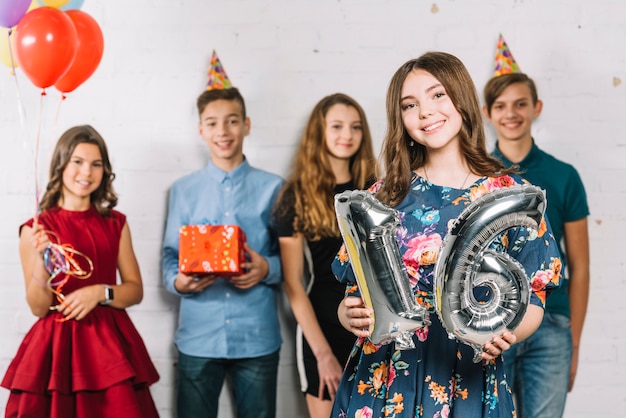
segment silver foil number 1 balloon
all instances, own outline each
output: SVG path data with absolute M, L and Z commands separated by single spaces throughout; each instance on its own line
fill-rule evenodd
M 475 351 L 474 361 L 479 362 L 483 345 L 495 335 L 499 335 L 505 330 L 514 330 L 520 323 L 525 315 L 530 298 L 530 282 L 522 266 L 508 254 L 494 251 L 488 248 L 495 237 L 511 227 L 525 227 L 538 231 L 546 205 L 545 193 L 539 188 L 531 185 L 520 185 L 487 193 L 470 204 L 455 221 L 445 237 L 435 267 L 435 308 L 441 321 L 451 337 L 459 340 L 473 347 Z
M 406 269 L 401 257 L 395 234 L 400 224 L 397 211 L 381 203 L 370 192 L 357 190 L 344 192 L 335 196 L 335 208 L 340 229 L 356 280 L 365 305 L 374 311 L 374 324 L 370 326 L 370 340 L 377 345 L 395 341 L 398 348 L 403 349 L 415 347 L 411 338 L 416 330 L 430 324 L 426 308 L 418 304 L 410 286 Z

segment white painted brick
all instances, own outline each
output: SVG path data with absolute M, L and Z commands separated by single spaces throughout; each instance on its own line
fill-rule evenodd
M 483 85 L 491 75 L 497 35 L 502 32 L 522 69 L 536 80 L 545 109 L 532 131 L 540 147 L 575 166 L 583 178 L 591 209 L 590 220 L 592 287 L 576 385 L 568 400 L 565 417 L 611 416 L 626 408 L 626 396 L 620 377 L 626 373 L 623 300 L 626 289 L 626 263 L 621 244 L 626 218 L 622 209 L 626 203 L 626 126 L 623 122 L 626 105 L 626 55 L 621 47 L 626 40 L 626 4 L 621 0 L 486 0 L 479 2 L 444 0 L 438 2 L 365 0 L 257 0 L 206 1 L 188 0 L 110 0 L 106 2 L 87 1 L 82 8 L 100 23 L 105 39 L 104 56 L 95 74 L 63 101 L 53 87 L 44 98 L 18 67 L 16 78 L 0 67 L 0 199 L 3 221 L 0 225 L 0 291 L 4 302 L 0 309 L 0 375 L 4 372 L 25 333 L 35 320 L 26 305 L 18 251 L 18 226 L 35 213 L 35 185 L 47 176 L 49 152 L 59 134 L 72 125 L 90 123 L 106 138 L 117 177 L 115 185 L 120 197 L 118 209 L 127 214 L 144 282 L 144 301 L 128 311 L 143 337 L 162 378 L 151 390 L 163 417 L 174 416 L 175 351 L 172 344 L 178 300 L 164 290 L 161 283 L 160 246 L 167 206 L 167 193 L 174 180 L 205 165 L 208 154 L 197 133 L 196 97 L 204 90 L 211 51 L 216 49 L 233 83 L 242 90 L 253 125 L 243 148 L 252 165 L 286 176 L 303 127 L 314 104 L 324 95 L 340 91 L 357 98 L 367 113 L 377 152 L 385 133 L 385 94 L 391 76 L 403 62 L 428 50 L 443 50 L 459 55 L 473 75 L 480 97 Z M 279 418 L 307 416 L 295 369 L 292 315 L 283 297 L 280 317 L 284 340 L 279 373 Z M 222 393 L 220 417 L 234 417 L 227 388 Z M 40 156 L 44 159 L 35 175 L 33 149 L 40 125 Z M 0 406 L 5 404 L 9 391 L 0 390 Z M 25 123 L 20 122 L 18 105 L 25 109 Z M 488 129 L 489 143 L 493 145 L 493 131 Z

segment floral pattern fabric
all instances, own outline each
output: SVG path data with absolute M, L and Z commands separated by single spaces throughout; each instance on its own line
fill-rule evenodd
M 504 373 L 503 360 L 507 352 L 492 361 L 473 362 L 474 351 L 469 345 L 449 337 L 434 309 L 433 290 L 434 268 L 441 245 L 449 226 L 469 203 L 494 190 L 525 183 L 520 177 L 513 175 L 481 178 L 467 189 L 461 190 L 434 185 L 414 174 L 409 193 L 396 208 L 399 212 L 402 224 L 397 233 L 398 244 L 406 266 L 410 283 L 417 301 L 429 310 L 431 325 L 416 331 L 413 337 L 415 348 L 401 350 L 393 342 L 377 345 L 365 338 L 359 338 L 352 349 L 333 407 L 332 418 L 410 417 L 449 418 L 456 417 L 516 417 L 511 395 Z M 561 264 L 560 255 L 548 222 L 544 220 L 537 232 L 521 227 L 509 229 L 492 241 L 491 248 L 507 253 L 522 264 L 531 283 L 531 304 L 543 307 L 547 293 L 558 287 L 561 277 Z M 333 261 L 333 270 L 338 279 L 347 285 L 346 295 L 361 296 L 344 247 Z M 369 191 L 376 192 L 383 185 L 380 180 Z

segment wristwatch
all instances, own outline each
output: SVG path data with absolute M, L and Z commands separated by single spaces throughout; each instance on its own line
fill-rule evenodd
M 112 287 L 108 285 L 104 285 L 105 296 L 105 300 L 99 303 L 102 305 L 106 305 L 110 304 L 113 300 L 114 298 L 114 294 L 113 289 Z

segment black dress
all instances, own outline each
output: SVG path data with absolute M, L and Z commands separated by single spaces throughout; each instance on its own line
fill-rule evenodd
M 331 270 L 331 264 L 338 252 L 343 242 L 341 236 L 327 237 L 313 241 L 307 241 L 308 251 L 305 247 L 305 275 L 308 275 L 307 292 L 321 329 L 339 363 L 344 367 L 356 339 L 355 335 L 345 329 L 340 323 L 337 316 L 337 309 L 345 294 L 345 285 L 339 283 Z M 296 336 L 296 349 L 297 363 L 302 392 L 310 394 L 317 397 L 319 389 L 319 378 L 316 359 L 299 325 Z M 287 189 L 280 202 L 277 213 L 283 214 L 275 220 L 280 237 L 289 237 L 294 235 L 293 221 L 295 216 L 294 205 L 294 195 L 292 190 Z M 336 185 L 334 190 L 335 194 L 356 188 L 352 182 Z M 326 389 L 324 399 L 331 400 Z

